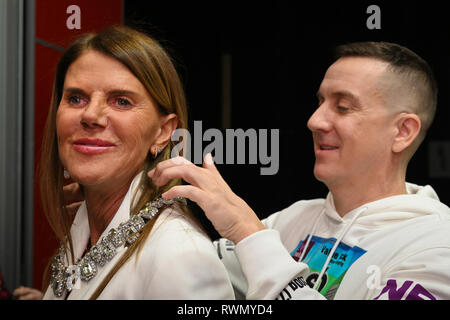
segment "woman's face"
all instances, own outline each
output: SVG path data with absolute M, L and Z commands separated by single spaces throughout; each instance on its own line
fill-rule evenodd
M 150 148 L 161 133 L 161 122 L 164 116 L 160 112 L 157 106 L 140 81 L 120 62 L 97 51 L 89 50 L 72 63 L 67 72 L 65 79 L 62 98 L 58 108 L 56 120 L 59 152 L 60 159 L 72 178 L 86 187 L 117 188 L 126 184 L 141 170 Z

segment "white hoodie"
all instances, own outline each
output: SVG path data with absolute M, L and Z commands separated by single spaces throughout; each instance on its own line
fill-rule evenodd
M 270 216 L 263 221 L 268 229 L 256 233 L 240 241 L 236 246 L 224 238 L 215 242 L 219 255 L 227 268 L 236 291 L 237 297 L 244 296 L 248 299 L 410 299 L 450 299 L 450 208 L 440 202 L 434 190 L 429 186 L 423 187 L 406 183 L 408 194 L 389 197 L 366 204 L 349 212 L 342 218 L 336 211 L 331 193 L 324 199 L 299 201 L 287 208 Z

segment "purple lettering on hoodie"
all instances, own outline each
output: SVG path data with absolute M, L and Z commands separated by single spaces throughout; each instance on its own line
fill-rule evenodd
M 416 284 L 416 285 L 406 298 L 405 300 L 436 300 L 436 298 L 422 286 L 420 284 Z
M 387 292 L 388 294 L 388 299 L 391 300 L 401 300 L 404 295 L 413 282 L 414 281 L 405 281 L 402 286 L 398 289 L 397 288 L 397 284 L 396 280 L 390 278 L 387 282 L 386 286 L 383 288 L 381 292 L 374 300 L 378 300 L 380 296 L 381 296 Z
M 413 283 L 413 281 L 405 281 L 401 287 L 397 290 L 397 282 L 393 279 L 388 280 L 386 285 L 378 296 L 373 299 L 378 300 L 383 294 L 388 293 L 388 300 L 401 300 L 404 296 L 406 292 L 411 286 Z M 404 300 L 423 300 L 427 299 L 432 300 L 437 300 L 434 296 L 421 285 L 417 283 L 410 292 Z

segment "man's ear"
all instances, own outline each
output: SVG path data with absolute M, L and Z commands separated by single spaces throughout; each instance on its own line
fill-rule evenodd
M 173 133 L 177 127 L 178 123 L 178 118 L 176 114 L 172 113 L 171 114 L 165 115 L 161 117 L 161 123 L 158 134 L 156 137 L 154 142 L 151 147 L 150 151 L 154 154 L 156 149 L 162 150 L 166 147 L 170 140 Z
M 397 116 L 396 122 L 396 135 L 393 142 L 392 149 L 393 152 L 398 153 L 403 151 L 409 147 L 416 139 L 420 131 L 421 127 L 421 121 L 417 114 L 409 113 L 402 113 Z

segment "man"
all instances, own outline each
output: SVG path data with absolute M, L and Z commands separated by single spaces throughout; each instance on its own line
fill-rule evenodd
M 432 188 L 405 183 L 407 164 L 422 141 L 434 117 L 437 100 L 437 88 L 432 72 L 427 63 L 410 50 L 392 43 L 363 42 L 337 47 L 337 59 L 328 69 L 318 91 L 318 107 L 307 123 L 313 135 L 315 157 L 314 176 L 328 187 L 329 193 L 326 198 L 297 202 L 261 222 L 251 208 L 229 188 L 216 169 L 209 154 L 205 158 L 203 168 L 188 162 L 173 158 L 159 165 L 148 174 L 158 186 L 173 178 L 183 178 L 190 185 L 176 186 L 164 194 L 163 198 L 186 197 L 198 203 L 221 236 L 230 240 L 220 239 L 216 244 L 237 291 L 252 299 L 450 299 L 450 209 L 440 201 Z

